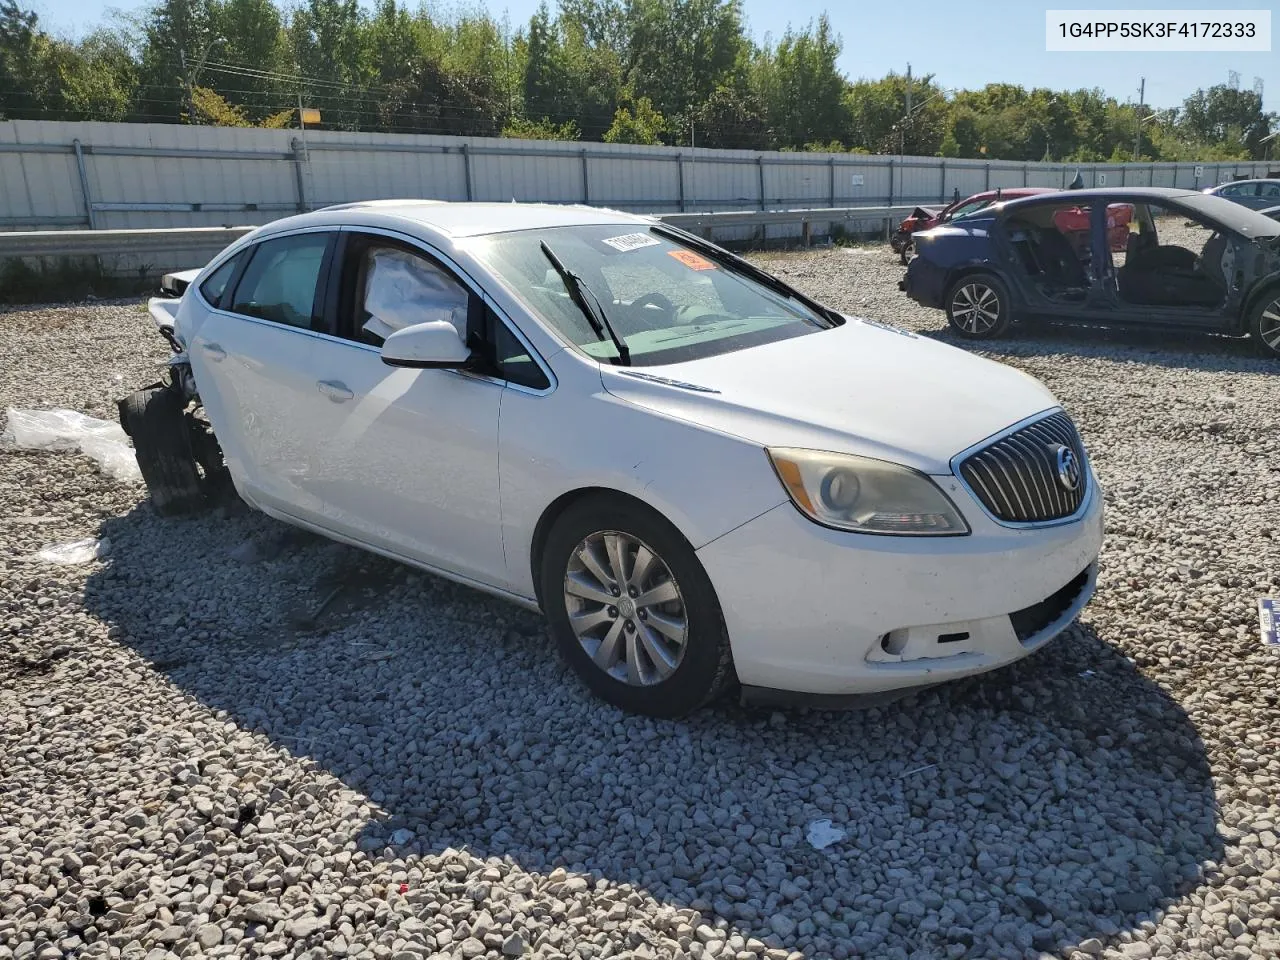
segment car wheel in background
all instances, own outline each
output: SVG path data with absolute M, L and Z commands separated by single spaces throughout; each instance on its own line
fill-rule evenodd
M 992 274 L 974 273 L 962 277 L 952 288 L 947 298 L 946 311 L 950 326 L 960 336 L 971 339 L 988 339 L 998 337 L 1007 332 L 1011 319 L 1011 305 L 1009 293 L 1004 283 Z
M 901 243 L 899 251 L 900 260 L 903 265 L 907 265 L 912 257 L 913 251 L 913 244 L 910 238 L 906 238 Z
M 1252 338 L 1261 352 L 1272 358 L 1280 358 L 1280 290 L 1273 289 L 1264 294 L 1260 301 L 1255 305 L 1251 313 L 1249 328 Z
M 680 717 L 713 700 L 732 683 L 733 673 L 728 638 L 715 592 L 692 547 L 671 524 L 655 512 L 631 500 L 605 495 L 588 497 L 570 506 L 552 527 L 542 552 L 540 578 L 542 603 L 563 656 L 589 688 L 602 699 L 625 710 L 666 718 Z

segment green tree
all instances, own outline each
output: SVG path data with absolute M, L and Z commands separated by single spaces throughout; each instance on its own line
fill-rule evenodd
M 37 67 L 38 16 L 33 12 L 19 7 L 15 0 L 0 0 L 0 119 L 7 117 L 24 117 L 35 114 L 42 108 L 45 94 L 39 88 L 41 81 Z
M 775 145 L 798 148 L 809 142 L 844 139 L 848 126 L 848 112 L 844 97 L 846 83 L 836 65 L 841 49 L 841 41 L 831 31 L 828 19 L 825 14 L 803 32 L 787 31 L 775 50 L 764 49 L 758 53 L 754 80 Z
M 200 68 L 212 53 L 217 37 L 215 21 L 216 12 L 213 0 L 162 0 L 145 14 L 141 24 L 142 55 L 139 70 L 139 93 L 137 112 L 148 119 L 176 123 L 187 116 L 189 88 L 200 80 Z
M 693 113 L 690 137 L 693 144 L 700 147 L 757 150 L 770 149 L 772 140 L 762 105 L 752 91 L 721 86 Z
M 709 99 L 720 85 L 732 80 L 749 47 L 743 27 L 740 0 L 627 0 L 625 11 L 627 34 L 626 79 L 636 96 L 650 99 L 656 110 L 683 125 L 698 107 Z
M 667 131 L 667 122 L 647 97 L 641 97 L 633 102 L 626 103 L 618 107 L 612 125 L 604 136 L 604 142 L 614 143 L 656 145 L 662 143 L 662 138 Z
M 903 153 L 907 155 L 932 156 L 939 150 L 944 134 L 950 105 L 931 75 L 913 78 L 910 85 L 911 106 L 908 114 L 908 85 L 906 77 L 892 72 L 880 80 L 860 80 L 850 85 L 844 98 L 848 117 L 848 132 L 844 142 L 872 153 Z
M 581 135 L 576 123 L 571 121 L 561 124 L 555 124 L 545 119 L 536 121 L 520 117 L 512 117 L 503 128 L 501 135 L 505 138 L 569 141 L 579 140 Z
M 1194 142 L 1218 145 L 1230 148 L 1238 143 L 1247 155 L 1259 159 L 1263 156 L 1262 139 L 1268 135 L 1277 114 L 1263 112 L 1261 96 L 1252 90 L 1242 90 L 1223 84 L 1199 90 L 1184 102 L 1181 113 L 1181 127 L 1185 135 Z

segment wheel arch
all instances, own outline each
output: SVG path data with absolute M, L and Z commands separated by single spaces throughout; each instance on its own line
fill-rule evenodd
M 988 261 L 971 261 L 951 268 L 948 272 L 944 292 L 944 303 L 948 302 L 957 285 L 965 278 L 977 274 L 989 274 L 995 277 L 1003 283 L 1012 295 L 1014 286 L 1009 277 Z
M 1275 272 L 1263 278 L 1254 287 L 1245 301 L 1235 321 L 1236 330 L 1240 333 L 1248 333 L 1253 310 L 1270 295 L 1280 296 L 1280 272 Z
M 548 536 L 558 519 L 574 505 L 585 500 L 595 498 L 620 500 L 652 513 L 669 524 L 693 547 L 688 533 L 672 518 L 654 505 L 634 495 L 612 487 L 594 485 L 576 488 L 560 495 L 544 508 L 535 525 L 530 545 L 529 561 L 536 599 L 541 608 L 543 604 L 540 574 L 543 554 Z

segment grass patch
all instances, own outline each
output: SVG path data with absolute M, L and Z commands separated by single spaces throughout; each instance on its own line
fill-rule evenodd
M 99 257 L 59 258 L 11 258 L 0 261 L 0 304 L 21 304 L 80 301 L 90 297 L 101 299 L 130 296 L 154 290 L 157 282 L 151 266 L 145 265 L 126 275 L 107 273 Z

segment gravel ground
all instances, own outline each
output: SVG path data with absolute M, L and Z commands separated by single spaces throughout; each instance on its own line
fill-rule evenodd
M 1098 597 L 1068 634 L 1018 666 L 862 713 L 746 711 L 726 702 L 677 724 L 627 717 L 590 699 L 553 656 L 538 618 L 479 594 L 284 528 L 234 505 L 193 521 L 153 517 L 139 487 L 107 480 L 77 454 L 0 453 L 0 957 L 454 957 L 705 958 L 1214 957 L 1250 960 L 1280 956 L 1280 664 L 1257 639 L 1256 597 L 1280 592 L 1280 370 L 1234 340 L 1046 328 L 985 351 L 1045 380 L 1079 422 L 1107 491 L 1108 534 Z M 66 406 L 108 418 L 122 389 L 149 382 L 166 350 L 137 302 L 26 309 L 0 315 L 0 406 Z M 902 270 L 885 247 L 764 256 L 760 260 L 833 305 L 941 337 L 942 315 L 913 307 L 895 288 Z M 91 535 L 110 538 L 111 555 L 82 567 L 47 567 L 28 558 L 44 544 Z M 804 840 L 808 823 L 828 817 L 848 837 L 820 852 Z M 351 585 L 314 626 L 299 617 L 338 578 Z

